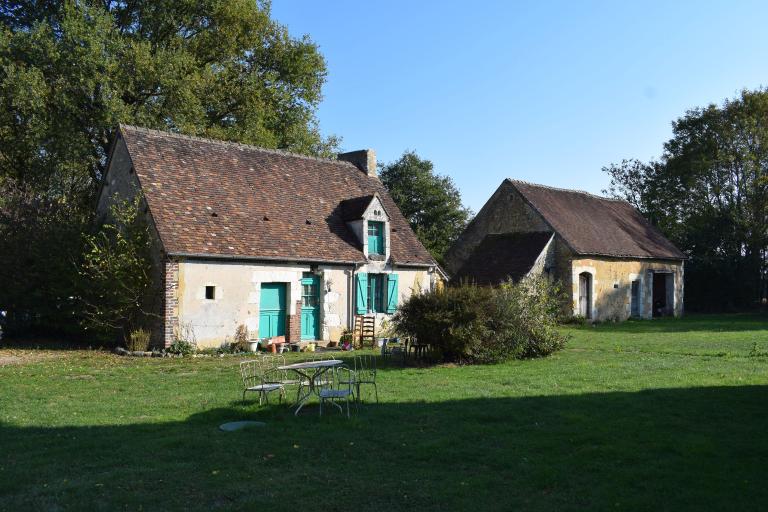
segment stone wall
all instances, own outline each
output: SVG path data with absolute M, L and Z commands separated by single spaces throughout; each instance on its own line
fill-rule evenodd
M 349 284 L 354 271 L 350 268 L 346 269 L 338 268 L 324 267 L 322 271 L 321 288 L 321 336 L 323 340 L 329 340 L 338 341 L 347 325 L 349 316 L 348 309 L 350 305 L 349 290 L 354 288 Z
M 179 266 L 178 262 L 171 260 L 166 260 L 164 267 L 165 269 L 164 274 L 165 278 L 164 282 L 163 305 L 163 329 L 162 342 L 157 344 L 166 347 L 171 345 L 178 333 L 179 325 Z
M 570 280 L 570 294 L 572 298 L 572 310 L 574 315 L 578 314 L 579 290 L 579 273 L 586 272 L 592 275 L 592 316 L 595 321 L 618 321 L 628 319 L 631 314 L 631 282 L 637 279 L 640 283 L 640 300 L 639 315 L 644 318 L 652 318 L 652 295 L 654 274 L 668 274 L 671 279 L 667 297 L 673 303 L 666 313 L 676 316 L 682 315 L 684 298 L 683 277 L 684 268 L 682 262 L 659 260 L 631 260 L 615 258 L 591 257 L 573 259 L 571 263 Z
M 113 203 L 115 198 L 132 200 L 140 189 L 138 179 L 134 171 L 131 159 L 124 141 L 122 137 L 116 139 L 107 171 L 97 203 L 96 213 L 98 222 L 102 222 L 107 219 L 110 207 Z
M 521 232 L 552 231 L 539 214 L 531 208 L 513 186 L 505 180 L 486 203 L 458 239 L 447 252 L 445 258 L 447 272 L 452 275 L 456 273 L 466 261 L 477 246 L 487 234 Z

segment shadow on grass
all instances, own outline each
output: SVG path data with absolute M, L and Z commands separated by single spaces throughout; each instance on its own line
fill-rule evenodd
M 116 344 L 97 344 L 89 343 L 84 340 L 71 340 L 63 338 L 35 337 L 9 337 L 0 339 L 0 348 L 23 350 L 77 351 L 87 350 L 98 351 L 111 351 L 115 349 Z
M 327 510 L 471 510 L 606 510 L 760 510 L 768 501 L 767 476 L 768 386 L 652 389 L 636 393 L 613 393 L 366 405 L 350 420 L 336 413 L 318 418 L 313 410 L 294 418 L 285 407 L 241 405 L 204 411 L 181 422 L 51 428 L 20 427 L 0 424 L 0 510 L 38 509 L 231 510 L 264 508 L 293 511 L 310 506 Z M 265 420 L 268 426 L 228 434 L 217 430 L 219 423 L 243 419 Z
M 631 319 L 623 322 L 613 323 L 608 322 L 591 325 L 578 326 L 572 325 L 564 325 L 564 327 L 582 330 L 608 330 L 612 332 L 641 334 L 646 333 L 669 333 L 703 331 L 712 332 L 732 332 L 768 330 L 768 315 L 762 314 L 733 314 L 731 315 L 689 315 L 679 318 L 661 318 L 649 320 L 639 320 Z

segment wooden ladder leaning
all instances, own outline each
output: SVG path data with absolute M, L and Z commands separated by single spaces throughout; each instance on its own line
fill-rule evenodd
M 365 345 L 367 341 L 372 348 L 375 344 L 375 316 L 357 315 L 355 317 L 355 326 L 354 330 L 355 336 L 355 340 L 359 341 L 361 347 Z

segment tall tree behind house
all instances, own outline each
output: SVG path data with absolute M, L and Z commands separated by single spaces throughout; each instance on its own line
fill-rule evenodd
M 722 104 L 692 109 L 673 123 L 673 136 L 664 146 L 664 153 L 658 161 L 644 162 L 629 160 L 604 168 L 611 178 L 610 194 L 629 200 L 665 232 L 691 258 L 686 267 L 686 297 L 689 308 L 701 310 L 729 310 L 765 305 L 768 294 L 768 90 L 749 91 L 745 90 L 737 97 Z
M 472 211 L 462 205 L 460 193 L 450 177 L 435 174 L 433 162 L 420 158 L 415 151 L 406 151 L 397 161 L 384 165 L 380 175 L 381 180 L 421 241 L 437 261 L 441 263 L 445 253 L 462 232 L 473 215 Z

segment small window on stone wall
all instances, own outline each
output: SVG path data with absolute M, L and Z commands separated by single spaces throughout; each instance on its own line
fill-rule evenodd
M 207 285 L 209 286 L 205 286 L 205 298 L 208 300 L 214 300 L 216 295 L 216 287 L 211 285 Z

